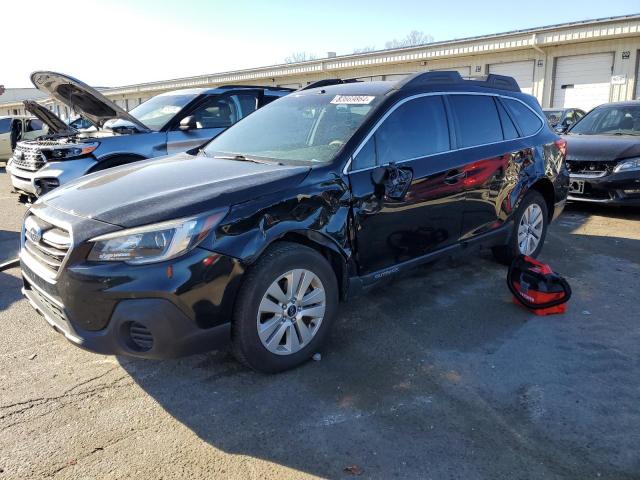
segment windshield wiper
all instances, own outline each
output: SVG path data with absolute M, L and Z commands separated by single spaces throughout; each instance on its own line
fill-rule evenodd
M 280 165 L 284 165 L 279 162 L 270 162 L 261 160 L 251 157 L 247 157 L 243 155 L 238 154 L 236 155 L 214 155 L 213 158 L 216 159 L 220 159 L 240 161 L 247 161 L 255 163 L 271 165 L 275 164 Z

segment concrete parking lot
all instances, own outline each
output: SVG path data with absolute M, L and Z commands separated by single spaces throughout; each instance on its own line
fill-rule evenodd
M 226 351 L 169 361 L 150 361 L 94 355 L 74 347 L 47 325 L 21 297 L 18 268 L 0 274 L 0 479 L 55 478 L 301 478 L 310 477 L 514 479 L 595 478 L 640 479 L 640 311 L 638 289 L 640 282 L 640 212 L 573 206 L 551 227 L 541 258 L 567 277 L 575 291 L 566 316 L 537 317 L 512 304 L 505 282 L 506 269 L 492 261 L 488 252 L 423 268 L 342 306 L 330 343 L 321 360 L 277 376 L 258 375 L 239 366 Z M 7 175 L 0 168 L 0 260 L 15 254 L 23 208 L 9 191 Z

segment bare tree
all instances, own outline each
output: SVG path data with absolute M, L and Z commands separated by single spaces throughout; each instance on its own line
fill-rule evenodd
M 427 44 L 433 42 L 433 37 L 420 31 L 414 30 L 409 33 L 405 38 L 398 40 L 399 39 L 394 39 L 385 43 L 385 49 L 402 48 L 407 47 Z
M 301 51 L 299 52 L 295 52 L 290 55 L 284 59 L 285 63 L 295 63 L 313 60 L 317 58 L 315 55 L 305 52 Z
M 357 48 L 353 50 L 353 54 L 368 53 L 376 50 L 376 47 L 372 45 L 368 45 L 370 46 L 360 47 L 362 48 Z

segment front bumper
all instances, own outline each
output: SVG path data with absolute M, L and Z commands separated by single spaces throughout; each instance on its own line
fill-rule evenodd
M 569 177 L 571 182 L 584 181 L 584 191 L 582 194 L 576 193 L 570 193 L 568 199 L 572 201 L 616 205 L 623 205 L 640 206 L 640 171 L 630 171 L 626 172 L 613 173 L 601 176 L 594 176 L 573 174 Z
M 14 190 L 30 197 L 37 197 L 46 193 L 52 189 L 51 185 L 60 186 L 84 175 L 98 162 L 94 157 L 86 157 L 78 159 L 46 163 L 43 167 L 36 171 L 32 171 L 19 168 L 9 159 L 6 169 L 10 176 L 11 182 Z
M 38 275 L 28 252 L 21 251 L 21 264 L 23 279 L 23 292 L 31 304 L 53 328 L 77 346 L 96 353 L 134 356 L 155 359 L 176 357 L 216 349 L 226 344 L 230 337 L 230 317 L 243 268 L 237 260 L 197 248 L 183 257 L 170 262 L 141 266 L 78 263 L 73 265 L 71 259 L 55 281 L 46 280 Z M 144 337 L 145 344 L 140 344 L 140 331 Z

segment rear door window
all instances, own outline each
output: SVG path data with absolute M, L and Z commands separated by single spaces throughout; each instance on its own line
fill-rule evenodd
M 529 136 L 534 134 L 539 131 L 543 124 L 541 119 L 528 107 L 519 101 L 511 99 L 504 99 L 505 105 L 520 128 L 520 130 L 524 136 Z
M 449 102 L 453 111 L 456 130 L 457 148 L 464 148 L 503 141 L 503 137 L 502 126 L 496 105 L 492 96 L 480 95 L 449 95 Z

